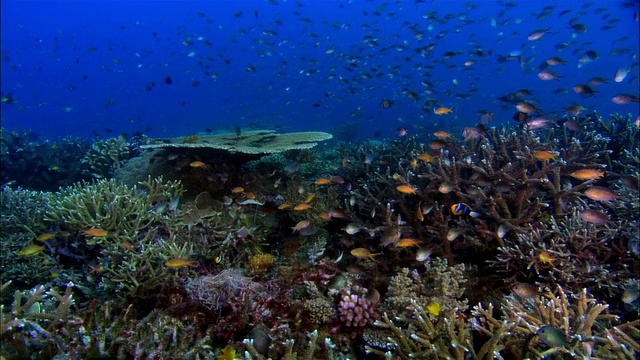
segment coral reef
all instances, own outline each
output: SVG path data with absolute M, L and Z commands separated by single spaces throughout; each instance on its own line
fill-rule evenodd
M 339 299 L 341 299 L 338 308 L 338 313 L 341 321 L 345 323 L 347 326 L 358 327 L 362 327 L 368 324 L 372 324 L 379 316 L 376 311 L 376 307 L 374 303 L 369 300 L 367 295 L 368 289 L 356 285 L 350 288 L 343 289 Z
M 83 178 L 82 169 L 79 163 L 88 150 L 90 145 L 86 139 L 82 138 L 67 137 L 53 141 L 42 139 L 30 132 L 22 133 L 8 131 L 0 128 L 0 157 L 2 158 L 0 176 L 0 183 L 5 184 L 10 183 L 14 185 L 32 190 L 52 191 L 61 186 L 67 186 Z
M 107 178 L 112 176 L 116 168 L 133 156 L 131 146 L 123 136 L 117 138 L 111 138 L 101 141 L 95 141 L 80 162 L 86 167 L 84 173 L 98 179 Z
M 142 149 L 174 148 L 183 149 L 211 149 L 222 150 L 222 153 L 232 154 L 236 153 L 245 154 L 263 154 L 278 153 L 290 150 L 295 150 L 308 149 L 316 146 L 318 142 L 333 138 L 331 134 L 320 132 L 305 132 L 278 134 L 271 130 L 255 130 L 246 132 L 212 135 L 199 135 L 197 139 L 190 141 L 185 141 L 188 137 L 181 137 L 170 139 L 157 139 L 150 144 L 141 146 Z

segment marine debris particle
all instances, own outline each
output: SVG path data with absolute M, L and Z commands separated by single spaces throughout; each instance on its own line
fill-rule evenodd
M 332 138 L 331 134 L 323 132 L 301 132 L 278 134 L 271 130 L 257 130 L 253 131 L 242 132 L 239 136 L 237 133 L 230 133 L 211 135 L 199 135 L 196 141 L 185 142 L 186 137 L 181 137 L 165 139 L 155 139 L 149 144 L 140 146 L 144 149 L 177 148 L 182 149 L 212 149 L 221 150 L 232 153 L 255 154 L 267 154 L 278 153 L 290 150 L 310 149 L 316 146 L 318 142 L 328 140 Z

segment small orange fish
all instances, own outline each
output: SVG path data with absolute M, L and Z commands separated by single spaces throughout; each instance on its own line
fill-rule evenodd
M 287 209 L 291 207 L 291 204 L 287 203 L 284 203 L 278 206 L 279 211 L 280 210 L 282 210 Z
M 37 241 L 44 241 L 51 240 L 49 239 L 55 238 L 55 234 L 51 233 L 45 233 L 38 235 L 36 238 Z
M 349 219 L 349 217 L 344 211 L 337 209 L 330 209 L 328 212 L 328 213 L 331 218 L 342 219 Z
M 421 202 L 420 201 L 416 211 L 416 217 L 420 222 L 424 221 L 424 215 L 422 211 L 421 204 Z
M 423 153 L 418 156 L 418 159 L 424 162 L 429 162 L 433 160 L 434 158 L 433 156 L 427 153 Z
M 313 200 L 316 194 L 314 193 L 313 193 L 308 196 L 307 197 L 304 202 L 308 204 L 309 203 Z
M 326 185 L 331 183 L 331 179 L 327 178 L 319 178 L 313 182 L 317 185 Z
M 454 139 L 453 135 L 447 132 L 443 131 L 437 131 L 432 134 L 441 139 L 448 139 L 446 138 Z
M 195 168 L 204 167 L 207 165 L 204 162 L 200 161 L 194 161 L 190 163 L 190 166 Z
M 441 107 L 434 110 L 434 114 L 438 115 L 442 115 L 450 113 L 454 112 L 453 111 L 453 109 L 445 107 Z
M 293 210 L 296 211 L 303 211 L 308 209 L 312 206 L 306 203 L 302 203 L 293 207 Z
M 237 186 L 239 187 L 235 187 L 232 189 L 231 190 L 232 193 L 240 193 L 244 192 L 244 189 L 245 188 Z
M 397 248 L 398 247 L 408 247 L 412 246 L 419 247 L 419 243 L 415 239 L 409 238 L 402 238 L 395 244 Z
M 572 172 L 568 175 L 579 180 L 590 180 L 602 178 L 604 175 L 604 171 L 603 171 L 596 169 L 583 169 Z
M 400 185 L 395 188 L 400 192 L 406 194 L 416 194 L 416 189 L 408 185 Z
M 246 192 L 244 193 L 246 198 L 249 199 L 253 200 L 256 199 L 256 195 L 254 193 L 250 192 Z
M 364 248 L 358 248 L 351 250 L 351 254 L 356 257 L 359 258 L 368 258 L 372 260 L 373 261 L 375 261 L 374 257 L 378 255 L 380 255 L 380 253 L 371 253 L 368 249 Z
M 108 234 L 109 233 L 105 230 L 98 228 L 90 228 L 92 229 L 84 230 L 83 233 L 85 235 L 95 237 L 106 237 Z
M 331 219 L 331 215 L 327 212 L 321 212 L 319 215 L 320 218 L 324 220 L 328 220 Z
M 538 160 L 542 161 L 549 160 L 556 160 L 557 155 L 558 154 L 547 151 L 536 151 L 533 153 L 533 157 Z
M 195 266 L 199 263 L 197 261 L 184 259 L 180 258 L 175 258 L 166 262 L 165 265 L 169 267 L 175 268 L 189 266 Z

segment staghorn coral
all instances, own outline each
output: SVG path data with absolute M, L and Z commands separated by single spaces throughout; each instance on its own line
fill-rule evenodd
M 52 332 L 57 323 L 65 319 L 73 302 L 72 294 L 73 284 L 68 284 L 64 293 L 60 294 L 54 289 L 45 290 L 45 286 L 39 286 L 27 291 L 15 290 L 12 305 L 7 309 L 4 304 L 0 305 L 1 320 L 0 325 L 0 337 L 2 341 L 2 351 L 3 357 L 12 358 L 23 358 L 36 351 L 47 343 L 51 343 L 56 339 L 52 339 Z M 11 280 L 0 286 L 0 293 L 10 286 Z
M 508 355 L 523 358 L 530 354 L 537 358 L 545 358 L 555 355 L 576 358 L 635 359 L 640 350 L 640 321 L 636 319 L 629 322 L 621 323 L 618 316 L 606 313 L 609 305 L 601 303 L 591 297 L 585 288 L 576 293 L 566 293 L 559 285 L 553 292 L 548 292 L 541 296 L 525 299 L 510 295 L 504 298 L 501 309 L 504 316 L 494 315 L 494 307 L 491 303 L 486 306 L 479 304 L 473 307 L 471 323 L 474 330 L 484 335 L 484 343 L 475 356 L 479 358 L 491 358 Z M 563 337 L 555 346 L 550 345 L 548 339 L 541 338 L 539 331 L 545 326 L 550 326 L 560 331 Z
M 300 359 L 309 360 L 322 358 L 323 359 L 332 360 L 337 358 L 334 353 L 335 346 L 332 342 L 330 338 L 325 335 L 319 338 L 324 339 L 324 345 L 321 349 L 317 345 L 319 334 L 317 329 L 307 335 L 309 339 L 306 344 L 300 339 L 288 339 L 282 344 L 278 344 L 282 351 L 278 351 L 279 357 L 285 360 L 296 360 Z M 244 354 L 245 360 L 264 360 L 268 358 L 256 350 L 253 339 L 246 339 L 242 342 L 247 349 Z
M 473 349 L 471 335 L 467 326 L 458 320 L 467 308 L 467 299 L 460 299 L 464 291 L 464 286 L 467 281 L 464 275 L 465 266 L 461 264 L 450 267 L 445 259 L 438 258 L 425 265 L 426 271 L 422 276 L 415 270 L 411 272 L 406 268 L 401 269 L 391 280 L 387 293 L 387 297 L 380 307 L 380 311 L 384 312 L 381 319 L 376 321 L 375 325 L 391 334 L 381 347 L 379 341 L 368 343 L 365 347 L 367 352 L 401 359 L 442 357 L 462 360 Z M 431 303 L 438 303 L 442 308 L 437 315 L 427 310 Z
M 625 236 L 623 230 L 633 227 L 626 219 L 617 220 L 615 224 L 601 226 L 584 222 L 579 215 L 580 210 L 576 209 L 571 217 L 558 221 L 552 217 L 546 222 L 528 225 L 528 230 L 503 239 L 505 245 L 498 248 L 499 253 L 495 260 L 490 260 L 491 265 L 498 268 L 503 272 L 514 277 L 529 278 L 534 277 L 548 284 L 557 285 L 574 292 L 586 287 L 596 289 L 609 297 L 614 290 L 622 287 L 622 282 L 640 270 L 640 261 L 632 252 L 627 243 L 630 239 Z
M 122 185 L 113 180 L 99 180 L 92 184 L 85 182 L 78 183 L 66 188 L 62 188 L 53 198 L 45 215 L 47 221 L 75 231 L 92 228 L 100 228 L 115 234 L 134 234 L 147 228 L 156 222 L 162 221 L 163 214 L 153 210 L 153 206 L 158 203 L 167 202 L 182 194 L 183 190 L 180 182 L 164 182 L 162 177 L 153 179 L 149 178 L 145 181 L 131 187 Z

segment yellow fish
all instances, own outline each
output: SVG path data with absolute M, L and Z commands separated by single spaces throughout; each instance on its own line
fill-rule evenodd
M 32 244 L 24 248 L 18 252 L 16 253 L 20 256 L 24 256 L 25 257 L 29 256 L 33 256 L 41 252 L 46 248 L 44 247 L 36 244 Z
M 49 239 L 55 238 L 55 234 L 51 233 L 45 233 L 38 235 L 36 238 L 37 241 L 44 241 L 51 240 Z
M 440 303 L 433 301 L 429 303 L 428 303 L 426 307 L 426 308 L 429 313 L 430 314 L 434 316 L 439 316 L 440 313 L 442 309 L 442 305 Z
M 230 191 L 233 193 L 240 193 L 244 192 L 244 188 L 242 187 L 235 187 Z
M 204 162 L 200 161 L 194 161 L 189 164 L 192 167 L 197 168 L 201 167 L 205 167 L 207 165 Z
M 169 267 L 175 268 L 189 266 L 194 266 L 198 264 L 198 262 L 193 260 L 189 260 L 180 258 L 175 258 L 166 262 L 165 265 Z
M 445 139 L 449 138 L 454 139 L 453 135 L 447 132 L 443 131 L 437 131 L 432 134 L 439 138 L 444 139 Z
M 423 153 L 419 155 L 418 154 L 418 159 L 424 162 L 429 162 L 435 158 L 431 155 L 427 153 Z
M 376 256 L 381 254 L 379 253 L 371 253 L 368 249 L 364 248 L 358 248 L 351 250 L 351 254 L 356 257 L 359 258 L 368 258 L 372 260 L 373 261 L 377 261 L 373 258 Z

